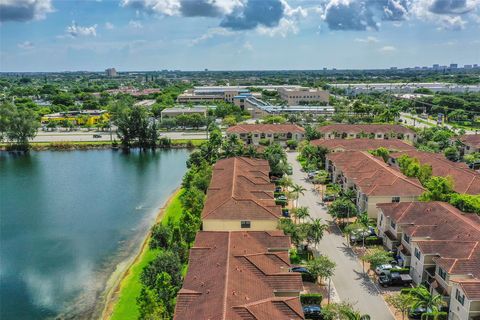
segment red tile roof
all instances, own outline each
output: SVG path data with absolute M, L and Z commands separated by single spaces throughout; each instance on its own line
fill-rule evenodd
M 266 160 L 255 159 L 243 157 L 237 157 L 220 160 L 214 165 L 213 170 L 212 177 L 208 191 L 204 208 L 202 212 L 202 219 L 216 219 L 237 220 L 241 219 L 250 220 L 277 220 L 281 215 L 281 207 L 275 204 L 274 193 L 274 184 L 270 182 L 269 175 L 269 166 Z
M 403 155 L 407 155 L 410 157 L 418 159 L 421 164 L 429 164 L 432 168 L 432 176 L 438 176 L 451 177 L 454 184 L 454 190 L 459 193 L 464 193 L 474 195 L 480 194 L 480 174 L 470 169 L 463 163 L 456 163 L 448 160 L 441 154 L 431 153 L 414 150 L 410 150 L 408 151 L 399 152 L 389 155 L 393 158 L 398 158 Z
M 480 301 L 480 279 L 475 279 L 477 280 L 461 280 L 457 281 L 460 285 L 462 289 L 465 293 L 468 299 L 472 301 Z
M 364 138 L 362 139 L 320 139 L 311 141 L 311 144 L 315 146 L 322 146 L 327 148 L 336 150 L 340 149 L 344 151 L 364 151 L 373 150 L 382 147 L 392 150 L 398 151 L 411 150 L 415 148 L 404 141 L 393 139 L 368 139 Z
M 462 142 L 463 144 L 476 148 L 480 148 L 480 134 L 472 134 L 470 135 L 464 135 L 459 137 L 458 140 Z
M 304 133 L 305 129 L 295 124 L 238 124 L 227 129 L 227 133 L 275 133 Z
M 190 253 L 189 266 L 182 288 L 178 294 L 174 320 L 211 319 L 239 320 L 248 319 L 304 319 L 303 313 L 299 299 L 295 296 L 283 297 L 275 295 L 279 293 L 288 293 L 296 295 L 303 290 L 302 280 L 300 274 L 289 272 L 288 250 L 290 246 L 290 238 L 280 231 L 266 232 L 199 232 Z
M 374 133 L 374 134 L 381 133 L 413 134 L 416 132 L 400 125 L 390 124 L 331 124 L 333 125 L 320 126 L 317 130 L 322 133 L 330 133 L 334 132 L 339 133 L 351 133 L 358 134 L 363 133 L 367 134 Z
M 408 178 L 396 170 L 392 168 L 382 160 L 373 156 L 367 152 L 353 151 L 328 154 L 327 159 L 331 161 L 337 169 L 340 169 L 343 175 L 349 179 L 353 180 L 359 190 L 363 193 L 370 196 L 420 196 L 425 190 L 421 185 L 417 179 Z

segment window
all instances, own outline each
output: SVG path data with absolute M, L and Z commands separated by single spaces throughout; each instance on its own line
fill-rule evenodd
M 410 243 L 410 235 L 409 237 L 406 233 L 405 235 L 404 233 L 403 238 L 406 243 Z
M 441 268 L 439 266 L 438 272 L 439 276 L 444 280 L 446 280 L 446 275 L 447 275 L 445 271 Z
M 394 220 L 392 220 L 390 221 L 390 225 L 394 230 L 396 228 L 396 224 Z
M 258 134 L 254 134 L 254 137 L 258 137 L 259 135 Z
M 251 221 L 241 221 L 241 228 L 250 228 L 251 226 Z
M 396 203 L 400 202 L 400 197 L 396 196 L 394 197 L 392 197 L 392 203 Z
M 457 288 L 456 291 L 455 297 L 458 302 L 463 306 L 464 304 L 464 300 L 465 296 L 462 294 L 461 293 Z
M 420 260 L 421 256 L 421 254 L 419 250 L 417 249 L 419 248 L 415 248 L 415 249 L 414 253 L 416 258 L 419 260 Z

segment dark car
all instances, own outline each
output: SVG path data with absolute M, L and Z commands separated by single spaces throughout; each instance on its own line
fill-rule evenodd
M 325 202 L 329 202 L 334 201 L 336 197 L 333 195 L 326 195 L 323 197 L 323 201 Z
M 320 306 L 318 305 L 306 305 L 304 306 L 303 307 L 303 311 L 306 319 L 319 320 L 323 320 L 322 310 Z
M 307 273 L 309 274 L 310 273 L 307 268 L 300 266 L 295 266 L 297 267 L 293 267 L 290 269 L 292 272 Z
M 402 274 L 391 272 L 390 274 L 386 273 L 381 273 L 378 279 L 378 283 L 382 286 L 384 287 L 393 286 L 410 286 L 413 281 L 413 280 L 410 275 L 406 274 Z
M 429 312 L 428 310 L 422 307 L 418 307 L 420 308 L 412 309 L 410 310 L 408 314 L 409 319 L 420 319 L 422 318 L 422 314 Z
M 276 187 L 275 188 L 275 192 L 282 192 L 282 187 L 278 186 Z
M 290 217 L 290 214 L 288 209 L 283 209 L 282 212 L 282 216 L 288 218 Z

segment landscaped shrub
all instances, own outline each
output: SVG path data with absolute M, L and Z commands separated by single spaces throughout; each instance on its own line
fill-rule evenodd
M 424 320 L 447 320 L 448 318 L 448 313 L 446 312 L 439 312 L 437 313 L 426 313 L 422 314 L 421 319 Z
M 322 301 L 323 298 L 321 294 L 313 293 L 309 293 L 311 294 L 301 294 L 300 297 L 300 301 L 302 305 L 320 305 Z
M 404 268 L 400 269 L 396 269 L 395 272 L 397 272 L 401 274 L 409 274 L 410 272 L 410 268 Z
M 382 239 L 376 236 L 370 236 L 366 238 L 365 239 L 365 245 L 381 245 L 383 243 Z
M 297 148 L 298 144 L 298 142 L 297 141 L 292 139 L 293 140 L 288 140 L 286 143 L 286 145 L 290 148 L 288 149 L 295 150 Z
M 267 139 L 263 138 L 265 139 L 260 139 L 259 142 L 260 145 L 264 146 L 268 146 L 270 145 L 270 141 L 271 140 Z
M 302 276 L 302 281 L 315 283 L 317 280 L 314 276 L 308 273 L 303 273 L 301 274 Z
M 402 294 L 410 294 L 412 290 L 412 288 L 402 288 L 400 292 Z
M 275 200 L 275 204 L 277 205 L 281 205 L 282 207 L 286 206 L 286 205 L 288 201 L 284 200 L 277 200 L 279 199 Z

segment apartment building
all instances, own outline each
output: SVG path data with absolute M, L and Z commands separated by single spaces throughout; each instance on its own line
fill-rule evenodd
M 350 189 L 355 191 L 357 195 L 356 200 L 357 207 L 360 212 L 367 212 L 370 218 L 377 218 L 377 209 L 376 207 L 378 203 L 415 201 L 425 190 L 417 179 L 408 178 L 396 170 L 392 168 L 381 159 L 373 156 L 369 153 L 364 151 L 344 151 L 346 152 L 329 153 L 326 158 L 326 169 L 330 174 L 333 182 L 341 185 L 344 190 Z
M 295 140 L 299 142 L 305 138 L 305 129 L 295 124 L 238 124 L 227 129 L 227 136 L 234 135 L 238 136 L 243 141 L 247 144 L 259 145 L 260 140 L 264 139 L 269 140 L 272 144 L 273 142 L 285 145 L 288 140 Z
M 362 138 L 377 139 L 397 139 L 409 141 L 411 143 L 415 142 L 417 138 L 416 132 L 400 125 L 388 124 L 334 124 L 330 125 L 322 126 L 317 129 L 322 135 L 324 139 L 333 139 L 337 138 L 346 139 Z
M 179 106 L 179 107 L 166 108 L 161 111 L 161 120 L 165 119 L 166 118 L 173 118 L 180 115 L 187 115 L 198 114 L 204 117 L 208 116 L 207 115 L 208 108 L 207 106 L 203 106 L 183 107 Z
M 251 230 L 255 231 L 276 230 L 278 221 L 281 216 L 281 206 L 275 204 L 274 193 L 275 185 L 270 182 L 269 175 L 270 167 L 268 161 L 243 157 L 234 157 L 220 160 L 214 165 L 210 185 L 208 189 L 205 205 L 202 213 L 203 231 L 232 231 Z
M 465 214 L 447 203 L 439 202 L 406 202 L 402 203 L 387 203 L 378 205 L 378 212 L 377 227 L 386 247 L 397 252 L 401 265 L 410 266 L 410 273 L 415 283 L 425 285 L 432 293 L 442 295 L 450 307 L 449 319 L 473 319 L 480 316 L 480 306 L 478 293 L 480 293 L 480 216 L 473 214 Z
M 356 151 L 363 151 L 374 150 L 380 148 L 380 147 L 385 148 L 391 151 L 401 151 L 414 150 L 415 148 L 411 145 L 401 140 L 386 140 L 361 138 L 357 139 L 321 139 L 313 140 L 309 143 L 314 146 L 321 146 L 327 148 L 331 152 Z
M 431 166 L 433 176 L 451 177 L 453 184 L 453 189 L 458 193 L 476 195 L 480 194 L 480 173 L 470 169 L 468 167 L 465 163 L 458 162 L 453 162 L 447 159 L 443 154 L 439 154 L 419 151 L 417 150 L 409 150 L 390 154 L 390 158 L 389 162 L 394 166 L 398 168 L 398 159 L 403 155 L 413 158 L 418 159 L 420 164 L 426 164 Z
M 290 237 L 284 235 L 282 231 L 256 232 L 203 232 L 197 233 L 194 245 L 190 251 L 188 269 L 182 288 L 178 293 L 175 311 L 174 320 L 209 319 L 227 319 L 232 320 L 255 319 L 259 320 L 276 319 L 305 319 L 299 299 L 299 293 L 304 289 L 300 273 L 289 272 L 290 265 L 289 260 Z
M 330 95 L 328 91 L 320 89 L 303 87 L 296 88 L 279 88 L 278 91 L 281 99 L 286 101 L 289 106 L 305 104 L 322 102 L 323 103 L 328 103 Z
M 466 135 L 465 135 L 458 137 L 458 141 L 462 144 L 463 149 L 462 147 L 463 154 L 469 154 L 477 152 L 480 152 L 480 134 L 476 133 L 478 134 Z
M 253 96 L 261 97 L 261 93 L 255 93 L 257 92 L 250 93 L 250 91 L 247 87 L 239 86 L 220 86 L 216 87 L 196 87 L 193 89 L 188 89 L 177 97 L 177 103 L 191 103 L 211 101 L 216 101 L 221 100 L 232 103 L 234 102 L 234 97 L 245 94 L 249 94 Z

